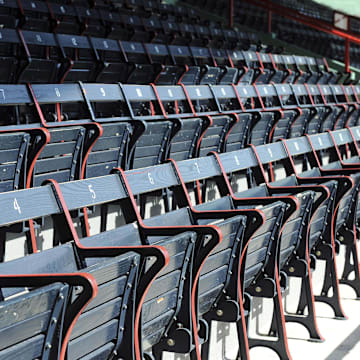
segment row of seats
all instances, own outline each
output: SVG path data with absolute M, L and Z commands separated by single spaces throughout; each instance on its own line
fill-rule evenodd
M 341 62 L 344 62 L 345 47 L 345 40 L 334 35 L 321 32 L 313 29 L 308 26 L 296 23 L 294 21 L 277 16 L 274 16 L 273 25 L 273 30 L 279 38 L 289 43 L 293 43 L 329 58 L 335 59 Z M 360 46 L 351 42 L 350 49 L 350 66 L 359 67 L 360 61 Z
M 2 337 L 0 357 L 10 359 L 24 354 L 25 358 L 74 359 L 161 359 L 163 352 L 190 353 L 193 359 L 207 359 L 210 353 L 209 342 L 212 321 L 235 322 L 238 330 L 239 352 L 242 359 L 249 359 L 249 348 L 264 346 L 275 350 L 281 359 L 291 359 L 287 344 L 285 322 L 297 322 L 307 329 L 312 340 L 322 340 L 317 324 L 314 300 L 329 304 L 338 318 L 345 318 L 340 302 L 339 283 L 351 285 L 359 297 L 360 281 L 354 230 L 358 231 L 360 215 L 357 205 L 360 182 L 359 127 L 323 133 L 211 156 L 127 171 L 116 169 L 113 175 L 59 184 L 53 180 L 46 181 L 41 187 L 0 194 L 0 202 L 7 210 L 0 214 L 1 227 L 7 231 L 17 224 L 32 223 L 34 219 L 51 216 L 54 230 L 53 245 L 50 249 L 0 264 L 1 306 L 9 315 L 1 325 Z M 86 230 L 81 236 L 75 228 L 76 210 L 113 205 L 124 214 L 125 224 L 109 229 L 106 217 L 102 217 L 101 230 L 90 236 Z M 272 298 L 274 306 L 273 321 L 268 335 L 258 339 L 247 334 L 247 325 L 252 309 L 252 297 Z M 287 313 L 282 306 L 282 293 L 288 288 L 289 277 L 299 278 L 303 284 L 296 313 Z M 139 213 L 137 198 L 153 195 L 170 204 L 165 213 L 160 215 Z M 321 293 L 314 297 L 310 273 L 315 269 L 317 260 L 326 261 L 326 268 Z M 346 251 L 346 264 L 342 276 L 336 272 L 336 254 L 343 245 Z M 199 183 L 196 200 L 190 197 L 194 182 Z M 219 195 L 214 197 L 214 188 Z
M 161 164 L 169 157 L 178 161 L 204 156 L 213 150 L 220 153 L 242 149 L 250 144 L 259 145 L 285 138 L 291 138 L 358 125 L 360 86 L 320 85 L 293 85 L 183 86 L 158 86 L 86 84 L 65 84 L 61 85 L 4 85 L 1 89 L 1 112 L 3 121 L 1 129 L 0 192 L 6 192 L 40 185 L 49 177 L 60 183 L 85 178 L 92 178 L 111 173 L 113 168 L 134 169 Z M 36 250 L 36 244 L 29 241 L 26 246 L 30 252 Z M 0 258 L 4 258 L 3 250 Z
M 113 82 L 118 81 L 143 84 L 153 82 L 175 84 L 180 81 L 187 83 L 211 82 L 210 83 L 239 81 L 246 68 L 261 68 L 262 59 L 256 51 L 245 51 L 207 48 L 203 47 L 122 41 L 104 38 L 14 30 L 15 29 L 2 29 L 0 33 L 1 65 L 0 79 L 3 83 L 48 82 L 69 82 L 80 81 Z M 304 58 L 302 67 L 325 68 L 326 64 L 322 59 Z M 284 59 L 279 55 L 279 66 L 292 68 L 296 75 L 297 59 L 290 56 Z M 273 67 L 273 61 L 268 54 L 261 55 L 267 66 Z M 230 70 L 231 74 L 227 75 Z
M 341 73 L 335 73 L 330 70 L 325 59 L 302 56 L 273 54 L 254 51 L 232 50 L 216 48 L 121 41 L 103 38 L 32 32 L 9 29 L 0 29 L 1 66 L 0 79 L 3 83 L 24 83 L 29 82 L 42 83 L 83 81 L 104 83 L 117 82 L 144 84 L 153 82 L 159 84 L 192 84 L 267 83 L 271 81 L 277 83 L 338 83 L 344 81 Z
M 98 175 L 98 168 L 110 170 L 117 165 L 125 169 L 144 167 L 161 163 L 169 156 L 177 160 L 201 156 L 212 150 L 220 152 L 236 150 L 251 144 L 258 145 L 284 138 L 294 137 L 352 126 L 358 125 L 360 86 L 320 85 L 262 85 L 172 86 L 152 86 L 104 84 L 64 84 L 60 85 L 4 85 L 1 89 L 2 138 L 18 136 L 18 141 L 2 141 L 4 149 L 13 152 L 11 158 L 8 153 L 1 161 L 4 167 L 1 178 L 1 191 L 8 191 L 24 187 L 31 182 L 38 186 L 50 174 L 59 182 L 77 179 L 85 175 L 91 177 Z M 30 168 L 34 175 L 29 175 Z
M 360 227 L 360 211 L 357 206 L 360 183 L 360 139 L 359 106 L 360 86 L 335 84 L 349 83 L 348 74 L 334 73 L 328 67 L 325 59 L 279 54 L 273 49 L 261 46 L 254 35 L 224 29 L 187 8 L 151 0 L 90 1 L 85 0 L 51 1 L 3 0 L 0 5 L 0 80 L 8 85 L 0 85 L 0 204 L 6 209 L 0 215 L 0 295 L 1 319 L 0 359 L 160 360 L 165 352 L 190 355 L 195 360 L 210 358 L 210 337 L 214 335 L 212 320 L 236 324 L 240 357 L 249 360 L 249 349 L 262 345 L 275 351 L 281 359 L 289 360 L 285 322 L 297 322 L 306 328 L 312 341 L 323 340 L 316 321 L 315 300 L 329 304 L 337 318 L 347 318 L 341 307 L 339 283 L 350 285 L 360 298 L 360 276 L 356 242 Z M 273 301 L 273 318 L 266 337 L 259 339 L 248 333 L 254 297 Z M 282 295 L 290 290 L 289 281 L 294 276 L 302 282 L 295 312 L 283 307 Z M 312 289 L 311 274 L 321 260 L 326 264 L 319 294 Z M 337 271 L 336 256 L 342 246 L 346 250 L 343 274 Z
M 273 14 L 271 23 L 272 31 L 278 38 L 291 44 L 295 44 L 300 47 L 308 49 L 323 56 L 343 62 L 345 50 L 345 41 L 335 35 L 325 33 L 287 18 Z M 251 3 L 239 1 L 234 8 L 234 16 L 235 22 L 263 32 L 267 32 L 268 26 L 267 14 L 266 10 Z M 328 8 L 313 1 L 306 2 L 302 1 L 286 1 L 272 1 L 278 4 L 298 11 L 303 14 L 312 17 L 316 20 L 328 22 L 331 26 L 333 23 L 333 11 Z M 219 16 L 228 16 L 229 11 L 228 7 L 213 1 L 196 2 L 196 7 L 206 7 L 210 12 L 214 9 Z M 352 66 L 359 67 L 360 61 L 360 47 L 356 44 L 352 43 L 350 47 L 350 62 Z M 352 31 L 358 32 L 359 27 L 359 21 L 355 18 L 350 17 L 349 21 Z
M 61 3 L 26 0 L 19 1 L 13 0 L 5 0 L 0 5 L 0 19 L 3 28 L 8 28 L 26 30 L 37 32 L 52 32 L 60 34 L 95 36 L 119 40 L 152 42 L 169 44 L 173 43 L 181 45 L 203 46 L 210 43 L 220 46 L 227 46 L 233 48 L 239 44 L 247 45 L 251 42 L 258 43 L 256 34 L 236 31 L 231 29 L 223 29 L 218 23 L 199 22 L 199 16 L 195 15 L 195 10 L 176 6 L 176 10 L 183 9 L 183 15 L 188 13 L 192 16 L 163 16 L 164 12 L 157 14 L 155 6 L 158 2 L 152 1 L 143 7 L 131 9 L 122 7 L 118 10 L 113 7 L 106 8 L 98 6 L 92 8 L 73 5 L 65 5 Z M 160 4 L 165 6 L 167 11 L 169 7 L 165 4 Z M 143 14 L 144 7 L 148 10 Z M 150 3 L 155 7 L 150 7 Z

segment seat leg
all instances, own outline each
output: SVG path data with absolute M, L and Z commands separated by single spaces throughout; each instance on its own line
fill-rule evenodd
M 356 294 L 357 298 L 360 298 L 360 279 L 359 260 L 357 248 L 357 241 L 356 237 L 351 245 L 346 245 L 345 256 L 345 263 L 343 273 L 339 281 L 340 284 L 344 284 L 348 285 L 352 287 Z M 351 273 L 354 273 L 354 279 L 349 279 Z
M 246 325 L 244 326 L 245 323 L 240 319 L 240 320 L 236 322 L 237 331 L 239 348 L 237 359 L 246 360 L 250 359 L 249 354 L 249 348 L 247 336 Z
M 319 331 L 317 325 L 315 307 L 315 302 L 313 293 L 312 289 L 311 276 L 310 267 L 308 274 L 304 275 L 302 279 L 301 289 L 301 293 L 299 302 L 296 314 L 285 314 L 285 322 L 294 322 L 302 324 L 308 331 L 310 336 L 310 341 L 317 341 L 322 342 L 324 340 Z M 305 316 L 305 309 L 307 309 L 307 313 Z
M 165 211 L 166 213 L 170 211 L 171 207 L 171 201 L 172 195 L 170 190 L 168 189 L 166 189 L 163 193 L 162 197 L 164 200 L 164 205 Z
M 201 182 L 198 180 L 196 180 L 194 184 L 195 199 L 196 203 L 197 204 L 201 204 L 202 202 L 201 189 L 202 191 L 202 182 Z
M 161 360 L 162 358 L 162 351 L 157 349 L 153 348 L 152 352 L 153 356 L 153 359 L 156 360 Z
M 336 261 L 335 252 L 332 246 L 322 257 L 326 262 L 324 280 L 322 289 L 320 295 L 315 296 L 315 301 L 323 302 L 329 305 L 333 310 L 336 318 L 341 319 L 347 319 L 347 317 L 343 311 L 341 305 L 339 289 L 339 282 L 337 274 L 336 265 Z M 332 288 L 332 295 L 329 295 L 329 292 Z
M 195 349 L 191 351 L 190 356 L 190 360 L 202 360 L 198 358 L 196 351 L 196 349 Z
M 276 290 L 277 292 L 273 298 L 274 310 L 274 316 L 275 320 L 272 325 L 271 331 L 271 335 L 277 337 L 277 340 L 258 339 L 249 338 L 249 347 L 250 349 L 254 347 L 259 346 L 267 347 L 275 351 L 278 355 L 281 360 L 290 360 L 292 359 L 289 351 L 286 331 L 285 322 L 285 318 L 283 310 L 282 301 L 281 290 L 279 278 L 276 274 Z
M 29 254 L 37 252 L 37 245 L 36 241 L 35 232 L 34 221 L 30 219 L 28 223 L 29 229 L 30 230 L 26 231 L 26 243 L 28 255 Z
M 139 202 L 140 214 L 141 218 L 144 218 L 145 217 L 146 207 L 146 197 L 141 195 L 139 195 Z
M 211 322 L 209 322 L 209 334 L 208 341 L 207 341 L 202 344 L 201 351 L 201 359 L 204 360 L 209 359 L 209 356 L 211 333 L 213 329 L 214 324 Z
M 157 358 L 155 356 L 148 353 L 144 353 L 143 356 L 143 360 L 156 360 Z M 161 359 L 161 358 L 162 357 L 158 358 Z
M 85 208 L 83 210 L 83 216 L 80 217 L 80 224 L 82 235 L 82 237 L 86 237 L 90 236 L 90 230 L 88 218 L 88 210 L 89 209 Z
M 108 209 L 108 205 L 106 204 L 102 204 L 100 208 L 100 231 L 102 232 L 106 231 L 107 223 Z
M 0 262 L 3 262 L 5 258 L 6 239 L 6 233 L 5 231 L 1 231 L 0 234 Z

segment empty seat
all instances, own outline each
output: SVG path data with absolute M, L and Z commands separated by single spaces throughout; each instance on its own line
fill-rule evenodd
M 286 55 L 274 54 L 273 53 L 272 57 L 277 70 L 277 74 L 278 74 L 276 78 L 274 77 L 273 79 L 274 83 L 278 84 L 279 83 L 286 83 L 290 84 L 295 82 L 296 74 L 295 72 L 290 69 L 289 68 L 286 63 L 285 58 Z
M 195 47 L 190 47 L 190 51 L 194 60 L 195 64 L 200 67 L 200 73 L 199 84 L 207 84 L 216 85 L 220 77 L 221 71 L 217 65 L 213 56 L 209 49 L 205 48 Z
M 295 208 L 293 203 L 289 207 L 291 213 L 284 213 L 285 207 L 283 207 L 282 200 L 286 202 L 285 198 L 275 198 L 271 199 L 263 188 L 255 188 L 251 190 L 232 193 L 230 189 L 224 187 L 224 182 L 222 179 L 221 170 L 214 157 L 206 157 L 198 159 L 190 160 L 178 163 L 177 168 L 181 175 L 182 180 L 188 185 L 192 184 L 195 180 L 209 183 L 214 180 L 218 190 L 223 197 L 220 199 L 204 202 L 200 205 L 195 206 L 194 209 L 198 211 L 207 211 L 211 210 L 220 212 L 221 210 L 240 209 L 249 211 L 254 208 L 257 203 L 256 209 L 261 210 L 264 220 L 263 226 L 258 229 L 256 233 L 246 244 L 244 250 L 246 249 L 242 266 L 244 270 L 242 282 L 243 282 L 243 288 L 242 293 L 248 293 L 254 295 L 253 289 L 262 282 L 260 273 L 263 272 L 266 276 L 271 278 L 276 277 L 276 271 L 271 267 L 275 264 L 271 259 L 271 255 L 279 244 L 280 229 L 278 225 L 287 219 Z M 236 321 L 240 335 L 244 330 L 239 322 L 233 316 L 229 308 L 224 314 L 230 322 Z M 216 316 L 212 313 L 203 315 L 208 321 L 215 320 L 221 321 L 221 316 Z M 212 193 L 212 188 L 205 187 L 202 189 L 203 201 L 208 190 Z M 250 337 L 249 342 L 249 346 L 256 346 Z M 239 338 L 240 349 L 242 345 L 241 334 Z M 207 359 L 209 349 L 207 343 L 206 348 Z M 284 241 L 283 249 L 286 248 L 288 243 Z M 262 294 L 258 291 L 256 296 L 262 296 Z M 252 310 L 248 307 L 245 309 L 249 312 Z M 275 302 L 277 302 L 276 295 L 274 294 Z M 266 339 L 263 346 L 267 346 Z M 262 199 L 256 200 L 257 196 Z M 269 294 L 265 296 L 273 297 Z
M 193 226 L 186 209 L 154 217 L 143 221 L 140 217 L 135 207 L 127 208 L 125 204 L 128 200 L 121 178 L 117 175 L 91 179 L 83 181 L 60 185 L 60 190 L 68 207 L 71 211 L 87 206 L 113 204 L 118 204 L 120 209 L 127 212 L 127 224 L 119 226 L 114 229 L 98 233 L 90 237 L 81 239 L 81 243 L 86 246 L 133 246 L 139 242 L 145 245 L 153 244 L 160 245 L 168 250 L 171 260 L 145 294 L 139 287 L 139 296 L 145 295 L 141 321 L 139 329 L 144 351 L 151 352 L 152 348 L 156 351 L 160 352 L 164 349 L 172 351 L 172 345 L 168 345 L 168 339 L 174 339 L 176 344 L 173 351 L 183 347 L 183 351 L 188 352 L 192 341 L 192 333 L 191 310 L 193 305 L 189 308 L 190 300 L 193 289 L 193 279 L 191 271 L 198 272 L 199 264 L 193 252 L 206 234 L 215 238 L 211 242 L 217 243 L 219 239 L 216 232 L 210 227 Z M 75 199 L 72 194 L 76 188 L 85 196 Z M 184 343 L 178 342 L 178 336 L 186 336 L 188 341 Z M 174 220 L 178 221 L 178 226 L 168 227 Z M 93 196 L 86 196 L 91 188 Z M 182 325 L 183 330 L 179 330 L 178 324 Z M 127 180 L 131 182 L 131 172 Z M 106 222 L 104 228 L 108 228 Z M 135 170 L 135 178 L 137 174 Z
M 66 304 L 65 298 L 67 298 L 69 290 L 69 285 L 65 283 L 65 277 L 48 276 L 43 278 L 34 276 L 32 279 L 19 276 L 12 282 L 5 274 L 9 273 L 15 275 L 19 272 L 19 268 L 15 268 L 11 266 L 13 264 L 0 264 L 2 273 L 1 280 L 1 309 L 2 321 L 1 332 L 8 334 L 2 337 L 0 349 L 0 356 L 5 359 L 20 358 L 36 359 L 45 356 L 57 358 L 60 352 L 62 335 L 57 333 L 55 323 L 61 328 L 64 322 L 62 314 L 65 310 Z M 11 299 L 6 299 L 8 290 L 14 290 L 14 285 L 26 287 L 27 286 L 33 286 L 33 290 L 25 294 L 15 294 L 17 296 Z M 16 265 L 24 266 L 28 264 L 24 262 Z M 24 329 L 24 324 L 28 325 Z M 7 273 L 7 269 L 12 269 L 8 272 Z
M 49 277 L 54 276 L 54 280 L 71 284 L 68 295 L 60 298 L 65 301 L 66 311 L 61 315 L 61 308 L 57 309 L 59 320 L 64 319 L 64 328 L 54 329 L 55 321 L 50 328 L 46 328 L 46 316 L 40 328 L 36 322 L 30 323 L 38 333 L 44 332 L 44 328 L 49 331 L 49 336 L 60 333 L 60 339 L 54 338 L 62 348 L 62 358 L 66 351 L 72 359 L 100 356 L 105 359 L 110 359 L 114 351 L 131 356 L 136 351 L 140 352 L 138 334 L 133 331 L 139 324 L 141 305 L 141 296 L 148 291 L 150 283 L 166 264 L 168 254 L 163 248 L 152 246 L 143 246 L 137 229 L 133 227 L 127 232 L 123 230 L 123 243 L 103 243 L 103 238 L 87 238 L 82 241 L 89 245 L 80 244 L 73 226 L 65 200 L 61 200 L 62 205 L 55 200 L 57 196 L 61 196 L 61 191 L 56 184 L 26 190 L 17 194 L 18 208 L 23 211 L 16 211 L 1 222 L 13 223 L 43 216 L 56 215 L 53 224 L 60 244 L 73 240 L 74 243 L 60 245 L 45 251 L 0 264 L 2 274 L 42 274 Z M 52 340 L 40 336 L 32 338 L 30 345 L 34 347 L 34 358 L 38 358 L 39 342 Z M 5 297 L 23 292 L 23 288 L 19 287 L 1 291 Z M 57 220 L 66 218 L 64 230 L 59 232 Z M 144 264 L 145 259 L 152 259 L 145 270 L 139 271 Z M 9 197 L 2 197 L 4 202 L 13 201 L 11 193 Z M 63 186 L 72 193 L 78 184 L 74 184 L 74 188 Z M 23 340 L 21 332 L 17 332 L 19 341 Z M 38 203 L 41 198 L 42 207 L 33 206 Z M 71 211 L 74 203 L 69 203 Z M 131 240 L 126 246 L 126 238 Z M 47 316 L 51 319 L 52 315 L 47 312 Z M 126 341 L 129 336 L 133 341 Z M 124 326 L 124 330 L 116 331 Z M 53 347 L 47 346 L 48 351 Z M 24 287 L 27 283 L 20 283 Z M 37 283 L 43 285 L 44 281 Z M 32 200 L 26 202 L 27 198 Z M 47 307 L 45 302 L 43 308 Z
M 339 208 L 340 202 L 344 196 L 352 187 L 352 182 L 349 178 L 338 173 L 322 169 L 311 146 L 305 138 L 286 140 L 286 147 L 289 154 L 292 158 L 292 171 L 297 177 L 300 184 L 321 185 L 326 186 L 331 196 L 322 205 L 313 218 L 310 229 L 310 237 L 309 248 L 314 255 L 327 262 L 327 270 L 330 274 L 326 276 L 332 281 L 323 281 L 323 290 L 321 295 L 315 297 L 316 300 L 323 301 L 331 306 L 337 316 L 344 316 L 341 308 L 338 287 L 338 280 L 336 272 L 335 247 L 334 249 L 335 235 L 332 231 L 331 213 Z M 327 254 L 325 249 L 326 243 L 319 242 L 319 239 L 329 239 L 326 234 L 330 234 L 330 247 L 331 251 Z M 324 222 L 323 216 L 327 213 L 327 218 Z M 332 288 L 332 294 L 328 291 Z M 318 137 L 319 135 L 312 135 Z
M 173 202 L 181 208 L 159 216 L 146 216 L 144 224 L 155 226 L 161 218 L 168 219 L 167 226 L 179 226 L 191 223 L 194 227 L 194 232 L 199 225 L 206 228 L 214 223 L 222 232 L 223 240 L 219 247 L 214 247 L 213 237 L 206 247 L 207 253 L 199 251 L 201 242 L 199 238 L 195 250 L 195 258 L 197 262 L 200 257 L 207 260 L 202 268 L 197 267 L 198 275 L 200 275 L 198 288 L 199 306 L 196 311 L 196 316 L 204 316 L 209 312 L 213 313 L 219 305 L 223 309 L 222 300 L 216 300 L 227 288 L 227 284 L 230 279 L 229 268 L 236 265 L 228 261 L 230 254 L 240 250 L 239 246 L 241 241 L 244 223 L 241 215 L 251 214 L 245 211 L 229 211 L 229 203 L 225 201 L 215 201 L 207 207 L 205 206 L 186 208 L 191 205 L 186 200 L 186 194 L 171 164 L 165 164 L 159 166 L 146 168 L 140 172 L 135 170 L 125 173 L 128 185 L 134 195 L 149 195 L 160 191 L 164 192 L 168 188 L 173 190 Z M 199 342 L 207 341 L 206 332 L 206 323 L 200 321 Z M 141 183 L 143 179 L 151 179 L 150 184 L 143 191 L 137 184 Z M 212 209 L 224 210 L 224 214 L 221 212 L 207 211 Z M 158 174 L 161 174 L 162 180 L 157 182 Z M 232 271 L 232 275 L 238 274 L 238 271 Z M 255 223 L 260 224 L 255 216 Z M 195 351 L 192 346 L 188 351 Z M 170 351 L 168 345 L 165 350 Z M 178 351 L 176 346 L 173 351 Z
M 178 81 L 185 85 L 191 85 L 198 84 L 200 76 L 200 68 L 195 61 L 189 47 L 177 45 L 171 45 L 168 47 L 171 55 L 174 60 L 174 64 L 181 65 L 185 66 L 185 71 Z
M 60 76 L 58 81 L 63 82 L 63 81 L 70 82 L 82 81 L 86 82 L 95 81 L 97 72 L 97 64 L 91 44 L 86 36 L 80 36 L 61 34 L 55 34 L 60 50 L 60 57 L 62 64 L 60 71 Z
M 147 84 L 155 82 L 157 77 L 160 73 L 161 69 L 160 65 L 156 66 L 150 63 L 146 50 L 143 44 L 135 42 L 122 41 L 121 44 L 122 50 L 126 56 L 125 60 L 130 66 L 128 73 L 128 77 L 126 82 L 132 84 Z
M 209 125 L 203 135 L 202 135 L 198 150 L 198 157 L 206 156 L 209 152 L 214 151 L 221 153 L 225 150 L 225 145 L 228 134 L 231 129 L 235 124 L 237 120 L 235 116 L 228 116 L 212 116 L 211 121 Z
M 19 128 L 19 131 L 9 132 L 1 131 L 0 136 L 0 153 L 1 159 L 0 163 L 1 169 L 0 192 L 12 191 L 25 188 L 28 181 L 27 175 L 29 167 L 31 166 L 37 157 L 41 149 L 46 143 L 48 141 L 46 132 L 40 129 L 26 130 L 24 128 L 22 132 Z M 34 146 L 35 141 L 37 144 Z
M 177 161 L 189 159 L 197 156 L 197 153 L 201 136 L 204 130 L 205 125 L 207 122 L 200 118 L 192 118 L 188 119 L 181 119 L 181 128 L 171 140 L 169 152 L 167 157 Z

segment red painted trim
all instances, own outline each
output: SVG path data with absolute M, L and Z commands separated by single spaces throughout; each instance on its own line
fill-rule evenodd
M 261 97 L 257 88 L 256 84 L 253 85 L 253 86 L 259 100 L 263 111 L 267 110 L 266 109 L 263 102 L 262 97 Z M 252 97 L 251 99 L 253 99 Z M 255 107 L 255 104 L 254 105 Z
M 161 69 L 157 74 L 154 80 L 154 84 L 156 84 L 161 75 L 161 72 L 164 70 L 165 66 L 161 64 Z
M 184 67 L 185 65 L 185 70 L 181 75 L 177 83 L 179 85 L 181 85 L 182 80 L 185 75 L 189 70 L 189 66 L 185 64 Z
M 229 115 L 233 115 L 235 119 L 235 121 L 231 127 L 229 129 L 225 137 L 225 146 L 226 146 L 228 138 L 231 132 L 236 124 L 239 123 L 239 115 L 237 113 L 233 113 Z
M 60 103 L 57 103 L 56 106 L 56 110 L 58 122 L 61 122 L 62 121 L 61 116 L 61 112 Z
M 281 119 L 283 119 L 284 115 L 284 111 L 282 110 L 277 110 L 281 115 L 278 120 L 274 123 L 269 135 L 269 141 L 272 142 L 273 134 L 275 130 L 276 126 Z
M 88 157 L 91 151 L 98 139 L 102 136 L 103 132 L 103 130 L 102 126 L 98 123 L 91 123 L 98 127 L 99 131 L 99 135 L 98 136 L 89 147 L 89 148 L 84 156 L 83 161 L 81 172 L 81 176 L 80 179 L 84 179 L 84 177 L 85 169 Z
M 329 69 L 328 63 L 326 58 L 324 56 L 323 58 L 324 64 L 326 68 L 326 71 L 329 72 L 330 72 Z
M 262 72 L 263 74 L 264 66 L 258 51 L 256 51 L 256 55 L 258 59 L 260 65 L 260 69 Z
M 205 130 L 204 128 L 204 130 L 199 138 L 197 146 L 197 151 L 198 151 L 201 145 L 201 142 L 206 132 L 209 128 L 210 127 L 213 125 L 213 120 L 212 116 L 208 115 L 204 116 L 204 117 L 209 119 L 209 124 Z
M 306 89 L 310 100 L 313 107 L 314 106 L 315 108 L 316 104 L 315 104 L 309 89 L 308 84 L 304 84 L 304 85 Z M 325 104 L 326 105 L 327 105 L 324 97 L 319 87 L 320 93 L 321 95 Z
M 225 50 L 227 55 L 228 60 L 231 67 L 234 68 L 233 60 L 232 59 L 228 51 L 229 50 Z
M 213 55 L 213 53 L 211 47 L 208 48 L 213 64 L 213 66 L 217 67 L 218 66 L 216 60 Z
M 43 114 L 41 108 L 37 99 L 30 83 L 27 84 L 28 88 L 28 89 L 34 102 L 35 107 L 39 116 L 41 124 L 46 128 L 47 127 L 47 123 Z
M 144 42 L 141 42 L 142 45 L 147 57 L 150 64 L 152 65 L 153 63 L 153 61 L 146 45 Z
M 66 357 L 67 346 L 70 339 L 70 336 L 73 329 L 78 319 L 89 303 L 97 296 L 98 290 L 97 284 L 95 279 L 91 274 L 85 273 L 77 273 L 77 275 L 80 275 L 86 277 L 88 281 L 92 283 L 93 292 L 92 296 L 87 303 L 84 304 L 84 305 L 77 314 L 74 318 L 70 325 L 68 330 L 65 335 L 62 341 L 63 343 L 61 349 L 60 356 L 60 360 L 64 360 Z
M 68 69 L 67 69 L 62 77 L 59 82 L 61 85 L 64 82 L 68 74 L 72 69 L 74 65 L 74 61 L 71 58 L 67 58 L 68 62 L 69 60 L 69 65 Z
M 127 55 L 125 51 L 121 40 L 118 40 L 118 43 L 122 54 L 126 63 L 128 63 L 128 59 Z
M 26 56 L 29 58 L 31 58 L 31 54 L 28 48 L 27 44 L 25 40 L 21 29 L 19 27 L 17 30 L 18 35 L 23 46 L 26 53 Z
M 198 116 L 195 111 L 194 107 L 188 93 L 186 88 L 184 84 L 181 83 L 179 84 L 182 88 L 184 93 L 191 110 L 194 116 L 196 117 Z
M 328 106 L 328 104 L 325 97 L 320 85 L 321 84 L 317 84 L 317 86 L 319 90 L 323 101 L 326 106 Z
M 242 111 L 242 112 L 246 112 L 246 110 L 241 100 L 240 96 L 236 87 L 236 85 L 232 84 L 231 85 L 233 88 L 238 102 Z
M 244 70 L 244 74 L 238 79 L 237 85 L 239 85 L 241 80 L 245 75 L 246 74 L 247 74 L 249 70 L 247 66 L 243 65 L 242 66 Z
M 343 163 L 340 152 L 337 145 L 333 134 L 332 131 L 328 130 L 327 131 L 331 138 L 335 149 L 338 157 L 338 161 L 339 160 L 342 165 Z
M 340 118 L 344 113 L 345 112 L 346 112 L 348 107 L 346 107 L 348 106 L 344 104 L 340 104 L 336 106 L 341 107 L 344 109 L 344 110 L 340 112 L 336 119 L 333 129 L 334 130 L 335 130 L 340 119 Z
M 279 70 L 275 62 L 271 53 L 267 54 L 269 55 L 274 69 L 277 71 Z
M 345 72 L 349 73 L 350 71 L 350 41 L 349 39 L 345 39 L 345 49 L 344 62 Z
M 163 115 L 166 120 L 168 117 L 166 113 L 165 109 L 162 102 L 157 90 L 156 85 L 154 83 L 150 83 L 150 85 L 156 97 L 161 110 L 162 114 Z
M 151 100 L 150 102 L 150 106 L 151 116 L 155 116 L 155 112 L 153 103 L 152 102 Z

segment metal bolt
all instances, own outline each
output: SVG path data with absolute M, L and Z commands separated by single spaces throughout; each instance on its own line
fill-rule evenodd
M 321 251 L 316 251 L 316 256 L 320 256 L 321 255 Z
M 295 268 L 294 267 L 290 267 L 289 270 L 290 273 L 294 273 L 295 272 Z
M 259 286 L 255 288 L 255 291 L 258 293 L 260 293 L 262 290 L 263 289 Z
M 339 239 L 342 243 L 344 241 L 344 237 L 343 236 L 339 236 Z
M 223 316 L 223 310 L 219 309 L 216 311 L 216 315 L 220 317 Z
M 175 345 L 175 340 L 171 339 L 168 339 L 167 342 L 168 346 L 172 346 L 171 347 Z

